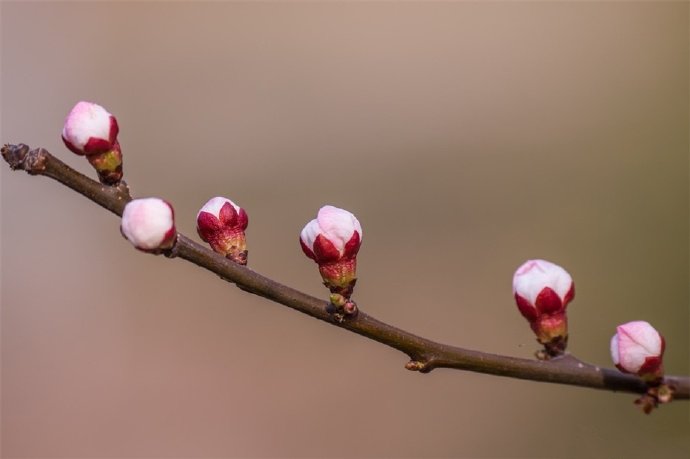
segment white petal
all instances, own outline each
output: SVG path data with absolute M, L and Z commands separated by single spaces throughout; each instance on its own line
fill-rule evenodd
M 345 210 L 332 206 L 324 206 L 319 210 L 317 219 L 323 235 L 332 243 L 342 255 L 345 245 L 352 237 L 356 229 L 361 234 L 361 227 L 353 214 Z
M 314 219 L 307 223 L 301 232 L 300 237 L 303 243 L 313 251 L 314 249 L 314 243 L 316 238 L 321 232 L 317 219 Z
M 561 267 L 555 264 L 545 260 L 536 259 L 527 261 L 516 270 L 513 280 L 513 292 L 518 294 L 529 301 L 531 304 L 535 304 L 537 298 L 540 292 L 546 287 L 551 288 L 563 300 L 573 285 L 572 279 L 568 272 Z
M 86 144 L 91 137 L 108 140 L 110 136 L 111 122 L 110 117 L 112 115 L 99 105 L 93 103 L 81 101 L 75 105 L 67 117 L 63 131 L 63 136 L 73 145 L 79 149 L 83 149 Z
M 205 212 L 212 214 L 218 218 L 221 210 L 225 203 L 230 203 L 239 214 L 240 207 L 233 202 L 229 199 L 222 197 L 214 197 L 209 200 L 199 211 L 197 215 L 197 220 L 200 213 Z
M 619 349 L 618 342 L 618 336 L 616 333 L 612 338 L 610 344 L 610 349 L 611 355 L 614 365 L 618 365 L 620 361 Z

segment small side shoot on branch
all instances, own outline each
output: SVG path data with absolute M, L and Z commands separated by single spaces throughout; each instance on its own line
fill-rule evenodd
M 75 105 L 66 118 L 61 138 L 69 150 L 80 156 L 85 156 L 97 172 L 101 183 L 108 185 L 117 185 L 123 177 L 121 148 L 117 138 L 119 128 L 116 118 L 98 104 L 82 101 Z
M 537 259 L 527 261 L 516 270 L 513 279 L 513 292 L 517 306 L 521 314 L 527 319 L 539 342 L 544 346 L 544 350 L 537 353 L 537 357 L 544 360 L 563 355 L 566 351 L 568 339 L 568 323 L 566 309 L 569 302 L 573 299 L 575 294 L 574 285 L 570 274 L 561 267 L 549 261 Z
M 358 310 L 356 304 L 350 299 L 352 295 L 356 281 L 357 254 L 361 246 L 362 238 L 362 228 L 356 217 L 349 211 L 332 206 L 326 205 L 319 210 L 316 218 L 307 223 L 300 235 L 300 244 L 303 251 L 306 255 L 317 263 L 325 286 L 331 291 L 330 302 L 339 321 L 349 316 L 354 316 Z

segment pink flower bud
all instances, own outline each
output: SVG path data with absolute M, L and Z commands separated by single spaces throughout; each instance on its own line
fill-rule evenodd
M 67 117 L 64 126 L 62 136 L 64 143 L 70 150 L 79 155 L 89 155 L 107 152 L 112 149 L 117 141 L 117 136 L 119 131 L 116 118 L 98 104 L 82 101 L 75 105 Z
M 331 206 L 324 206 L 319 211 L 316 219 L 309 222 L 301 232 L 300 241 L 302 249 L 306 255 L 317 263 L 325 285 L 334 293 L 339 293 L 349 300 L 356 281 L 356 256 L 361 245 L 362 231 L 361 225 L 354 215 L 348 211 Z
M 221 197 L 214 197 L 207 202 L 197 214 L 197 231 L 202 240 L 210 244 L 213 250 L 242 265 L 246 265 L 248 252 L 246 247 L 245 230 L 248 225 L 248 217 L 245 211 L 229 199 Z
M 544 344 L 549 355 L 558 355 L 564 353 L 567 343 L 567 321 L 566 308 L 568 304 L 574 297 L 574 284 L 570 275 L 560 266 L 544 260 L 528 260 L 516 270 L 513 279 L 513 292 L 519 311 L 528 320 L 540 343 Z
M 124 237 L 130 241 L 137 249 L 152 253 L 159 253 L 174 246 L 177 235 L 174 220 L 174 212 L 172 207 L 167 201 L 157 198 L 133 199 L 124 208 L 121 224 L 121 231 Z
M 93 103 L 81 101 L 75 105 L 66 119 L 62 134 L 62 138 L 68 149 L 79 155 L 85 155 L 97 172 L 102 183 L 109 185 L 117 184 L 122 179 L 122 153 L 117 137 L 119 130 L 116 118 L 99 105 Z
M 651 381 L 659 379 L 663 374 L 663 367 L 662 362 L 665 345 L 664 338 L 648 323 L 644 321 L 634 321 L 618 326 L 616 334 L 612 337 L 610 345 L 612 359 L 617 368 L 623 372 L 635 374 Z

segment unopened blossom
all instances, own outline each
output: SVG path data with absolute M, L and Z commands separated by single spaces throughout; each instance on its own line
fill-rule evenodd
M 350 212 L 333 206 L 327 205 L 320 209 L 316 218 L 308 223 L 301 232 L 300 241 L 303 252 L 318 264 L 320 272 L 325 284 L 332 293 L 342 295 L 346 300 L 350 298 L 356 281 L 356 256 L 361 245 L 362 235 L 362 228 L 356 217 Z
M 210 244 L 213 250 L 242 265 L 247 265 L 247 252 L 245 232 L 248 225 L 248 217 L 246 211 L 230 200 L 223 197 L 214 197 L 207 202 L 197 214 L 197 231 L 202 240 Z
M 655 380 L 663 376 L 663 355 L 665 347 L 664 338 L 646 321 L 633 321 L 618 326 L 615 334 L 611 340 L 610 347 L 612 359 L 617 368 L 624 372 L 635 374 L 650 380 Z
M 166 201 L 157 197 L 131 200 L 124 208 L 121 223 L 121 232 L 136 248 L 147 252 L 158 253 L 173 247 L 176 240 L 176 232 L 173 207 Z
M 513 292 L 517 306 L 521 314 L 527 319 L 539 342 L 545 346 L 547 353 L 553 356 L 561 354 L 565 351 L 568 336 L 566 307 L 574 296 L 574 284 L 568 272 L 558 265 L 544 260 L 536 259 L 527 261 L 516 270 L 513 279 Z
M 88 155 L 107 152 L 112 149 L 117 141 L 117 137 L 119 130 L 116 118 L 98 104 L 82 101 L 74 106 L 65 120 L 62 136 L 64 142 L 70 150 L 79 155 Z
M 117 137 L 119 130 L 116 118 L 101 106 L 90 102 L 81 101 L 75 105 L 66 118 L 62 134 L 62 138 L 66 146 L 73 152 L 79 155 L 86 156 L 88 160 L 96 170 L 102 183 L 109 185 L 117 184 L 122 179 L 122 153 Z

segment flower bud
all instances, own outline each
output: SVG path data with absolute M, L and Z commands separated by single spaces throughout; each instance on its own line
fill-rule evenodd
M 610 347 L 612 359 L 616 367 L 623 372 L 635 374 L 649 381 L 659 380 L 663 375 L 663 367 L 662 362 L 665 345 L 664 338 L 648 323 L 644 321 L 634 321 L 617 326 L 617 331 L 611 340 Z
M 197 231 L 202 240 L 210 244 L 214 251 L 241 265 L 246 265 L 248 252 L 246 247 L 245 230 L 248 225 L 248 217 L 245 211 L 231 200 L 221 197 L 214 197 L 207 202 L 197 214 Z
M 177 235 L 174 220 L 174 212 L 172 207 L 167 201 L 157 198 L 133 199 L 124 208 L 121 224 L 121 232 L 137 249 L 151 253 L 159 253 L 173 247 L 175 243 Z
M 544 345 L 548 355 L 555 356 L 562 354 L 565 350 L 568 338 L 566 309 L 567 305 L 574 297 L 574 284 L 570 275 L 560 266 L 544 260 L 528 260 L 516 270 L 513 279 L 513 292 L 519 311 L 528 320 L 540 343 Z
M 88 160 L 97 171 L 101 182 L 108 185 L 118 184 L 122 177 L 122 153 L 117 137 L 119 130 L 116 118 L 99 105 L 82 101 L 77 103 L 66 118 L 62 134 L 62 138 L 67 148 L 76 154 L 86 156 Z
M 351 296 L 356 280 L 356 256 L 361 245 L 362 230 L 359 222 L 353 214 L 345 210 L 328 205 L 321 208 L 318 213 L 317 218 L 309 222 L 302 231 L 300 237 L 300 244 L 305 254 L 319 265 L 319 270 L 325 284 L 332 293 L 341 295 L 347 299 Z

